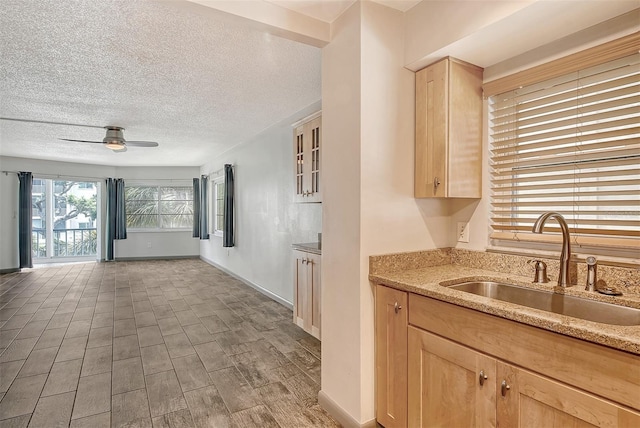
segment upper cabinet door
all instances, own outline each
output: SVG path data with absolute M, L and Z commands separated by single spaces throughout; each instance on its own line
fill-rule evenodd
M 294 128 L 294 198 L 295 202 L 322 202 L 321 166 L 321 140 L 322 136 L 321 125 L 321 115 L 316 117 Z
M 482 83 L 483 69 L 452 58 L 446 58 L 421 70 L 416 73 L 416 117 L 414 194 L 416 198 L 441 197 L 456 198 L 481 198 L 482 146 Z

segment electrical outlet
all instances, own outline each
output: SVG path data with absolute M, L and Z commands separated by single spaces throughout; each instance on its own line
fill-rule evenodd
M 468 243 L 469 241 L 469 226 L 468 222 L 458 222 L 457 225 L 457 241 L 459 242 Z

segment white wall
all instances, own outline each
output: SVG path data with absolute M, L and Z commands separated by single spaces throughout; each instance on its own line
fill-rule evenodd
M 164 167 L 160 168 L 140 167 L 119 168 L 115 167 L 9 157 L 0 157 L 0 171 L 31 171 L 36 176 L 41 175 L 52 177 L 83 179 L 95 179 L 100 182 L 102 195 L 105 189 L 102 177 L 123 177 L 125 181 L 162 179 L 161 183 L 169 183 L 168 178 L 190 183 L 192 178 L 199 175 L 199 167 Z M 190 232 L 128 232 L 128 240 L 116 241 L 115 248 L 115 256 L 135 258 L 144 257 L 199 256 L 199 244 L 197 239 L 193 239 Z M 0 198 L 2 202 L 0 210 L 0 270 L 13 269 L 19 267 L 18 248 L 18 224 L 17 220 L 18 200 L 18 181 L 15 173 L 0 174 Z M 100 212 L 104 216 L 105 202 L 103 197 Z M 99 226 L 104 233 L 104 221 Z M 147 247 L 151 242 L 151 248 Z
M 0 270 L 11 269 L 16 269 L 19 265 L 18 240 L 18 190 L 19 181 L 16 174 L 6 174 L 2 173 L 0 177 L 0 217 Z M 7 170 L 8 168 L 4 159 L 0 156 L 0 170 Z
M 192 237 L 192 231 L 135 231 L 127 230 L 127 240 L 116 240 L 114 250 L 116 259 L 121 258 L 150 258 L 199 256 L 200 250 L 199 240 Z M 115 172 L 115 177 L 124 178 L 126 184 L 141 184 L 184 185 L 192 186 L 192 179 L 199 176 L 199 167 L 118 167 Z
M 0 269 L 14 269 L 19 267 L 18 242 L 18 223 L 17 219 L 18 203 L 18 179 L 14 173 L 0 175 L 1 186 L 2 214 L 0 218 Z M 35 176 L 42 175 L 53 177 L 57 176 L 77 178 L 92 177 L 113 177 L 115 173 L 115 167 L 49 161 L 9 157 L 0 157 L 1 171 L 31 171 Z M 100 224 L 101 230 L 104 230 L 104 224 Z M 104 208 L 100 211 L 104 214 Z M 104 192 L 104 183 L 102 187 Z
M 322 204 L 299 204 L 293 202 L 294 189 L 293 170 L 293 131 L 291 124 L 319 110 L 320 101 L 271 127 L 252 139 L 239 145 L 215 159 L 209 160 L 201 169 L 202 174 L 216 173 L 216 177 L 223 173 L 224 164 L 234 164 L 235 192 L 235 247 L 222 248 L 222 238 L 211 235 L 210 239 L 200 241 L 200 253 L 202 258 L 227 270 L 246 281 L 276 296 L 279 300 L 291 304 L 293 297 L 292 243 L 317 242 L 317 233 L 322 231 Z

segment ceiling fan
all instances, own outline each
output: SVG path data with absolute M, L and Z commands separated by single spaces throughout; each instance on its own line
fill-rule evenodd
M 156 142 L 148 141 L 125 141 L 123 134 L 124 128 L 113 126 L 106 126 L 106 137 L 101 141 L 93 141 L 69 139 L 60 138 L 60 140 L 67 141 L 88 143 L 103 144 L 108 148 L 115 152 L 124 152 L 127 150 L 127 146 L 136 147 L 156 147 L 160 144 Z
M 115 126 L 101 126 L 81 124 L 57 122 L 39 120 L 4 117 L 0 117 L 0 120 L 20 122 L 34 123 L 54 125 L 75 126 L 82 127 L 106 129 L 106 137 L 101 141 L 97 141 L 66 139 L 60 138 L 60 140 L 74 142 L 78 142 L 99 144 L 103 144 L 112 151 L 121 153 L 127 151 L 127 146 L 136 147 L 156 147 L 160 145 L 156 142 L 146 141 L 125 141 L 123 134 L 124 128 Z

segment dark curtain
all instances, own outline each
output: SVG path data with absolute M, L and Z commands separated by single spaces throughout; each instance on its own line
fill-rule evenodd
M 223 247 L 234 247 L 234 177 L 233 166 L 230 164 L 225 164 L 224 168 L 225 178 L 224 210 L 223 244 Z
M 205 240 L 209 239 L 208 224 L 208 177 L 202 174 L 200 182 L 200 196 L 199 219 L 199 235 L 201 240 Z
M 192 237 L 196 238 L 200 237 L 200 193 L 200 178 L 193 178 L 193 218 Z
M 106 260 L 114 260 L 114 240 L 127 239 L 126 228 L 125 190 L 124 180 L 108 178 L 106 181 L 107 198 L 106 199 L 107 204 L 106 209 L 107 218 L 106 219 L 106 237 L 107 245 Z
M 19 184 L 19 268 L 33 268 L 32 259 L 32 186 L 33 178 L 31 172 L 18 172 Z

